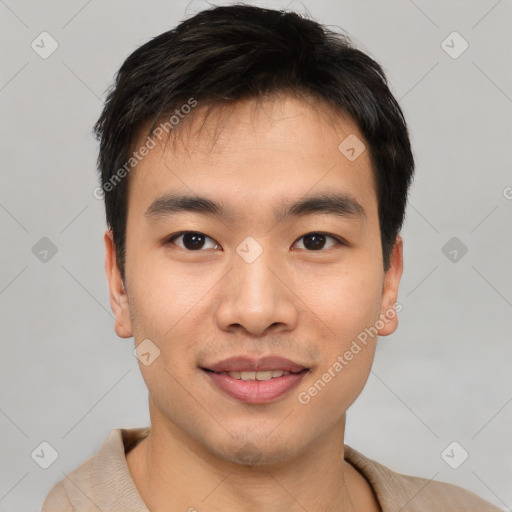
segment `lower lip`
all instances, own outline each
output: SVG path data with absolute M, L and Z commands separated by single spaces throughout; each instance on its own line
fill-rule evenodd
M 219 374 L 205 370 L 201 370 L 209 376 L 216 385 L 220 389 L 230 396 L 242 402 L 254 404 L 261 404 L 271 402 L 285 395 L 298 385 L 302 378 L 309 372 L 305 371 L 295 374 L 291 374 L 284 376 L 263 381 L 247 381 L 233 378 L 226 374 Z

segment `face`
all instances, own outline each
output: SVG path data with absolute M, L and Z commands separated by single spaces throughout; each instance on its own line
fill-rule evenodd
M 334 113 L 327 106 L 286 96 L 259 101 L 247 100 L 212 112 L 205 120 L 199 110 L 184 120 L 174 144 L 156 145 L 130 175 L 126 246 L 126 290 L 116 266 L 111 234 L 104 235 L 107 249 L 106 267 L 118 336 L 134 336 L 136 346 L 145 342 L 140 368 L 149 391 L 152 422 L 178 433 L 222 460 L 258 464 L 283 462 L 318 446 L 318 441 L 344 424 L 344 413 L 362 390 L 371 369 L 377 337 L 368 333 L 390 334 L 398 327 L 394 310 L 402 268 L 402 243 L 398 237 L 387 273 L 383 271 L 376 191 L 368 149 L 354 160 L 338 148 L 343 140 L 354 135 L 364 143 L 361 133 L 350 119 Z

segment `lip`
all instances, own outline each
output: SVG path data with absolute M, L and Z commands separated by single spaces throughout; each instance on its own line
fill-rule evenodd
M 273 354 L 257 358 L 252 358 L 246 355 L 242 356 L 234 356 L 209 365 L 202 366 L 201 370 L 219 389 L 231 397 L 241 402 L 253 404 L 260 404 L 272 402 L 284 396 L 297 386 L 310 369 L 303 365 L 290 359 Z M 267 380 L 257 381 L 236 379 L 221 372 L 265 371 L 278 370 L 291 374 Z
M 246 356 L 237 356 L 231 357 L 213 364 L 203 366 L 202 369 L 218 373 L 222 372 L 243 371 L 261 371 L 278 370 L 296 373 L 308 368 L 287 358 L 275 355 L 269 355 L 259 358 L 253 358 Z
M 233 378 L 226 374 L 200 369 L 222 392 L 239 401 L 250 404 L 262 404 L 272 402 L 282 397 L 287 394 L 300 383 L 303 377 L 310 372 L 306 369 L 298 373 L 292 373 L 268 380 L 263 381 L 253 380 L 246 381 Z

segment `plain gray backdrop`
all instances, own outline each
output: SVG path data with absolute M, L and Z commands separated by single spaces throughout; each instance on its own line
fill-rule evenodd
M 397 471 L 456 483 L 505 509 L 512 508 L 512 380 L 511 367 L 512 271 L 512 184 L 511 165 L 512 57 L 511 2 L 507 0 L 451 1 L 396 0 L 392 1 L 305 1 L 301 4 L 276 1 L 253 4 L 310 12 L 318 21 L 347 30 L 356 44 L 382 64 L 410 127 L 417 167 L 404 229 L 405 267 L 399 299 L 403 305 L 398 332 L 379 341 L 375 363 L 366 388 L 348 414 L 347 444 Z M 98 450 L 112 428 L 148 426 L 147 393 L 133 353 L 133 341 L 116 338 L 104 270 L 104 206 L 95 196 L 97 143 L 90 134 L 113 76 L 126 57 L 140 45 L 208 5 L 202 1 L 44 1 L 0 0 L 1 77 L 0 81 L 1 157 L 0 220 L 2 237 L 0 293 L 2 332 L 0 429 L 1 433 L 0 512 L 38 511 L 51 486 Z M 46 442 L 59 454 L 47 470 L 39 466 L 53 453 Z

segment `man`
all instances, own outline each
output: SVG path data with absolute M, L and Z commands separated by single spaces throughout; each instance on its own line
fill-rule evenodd
M 297 511 L 492 511 L 499 510 L 469 492 L 451 485 L 397 474 L 344 445 L 345 413 L 364 387 L 371 368 L 378 336 L 387 336 L 397 329 L 398 293 L 403 266 L 401 228 L 414 166 L 406 124 L 379 65 L 341 36 L 295 14 L 238 5 L 205 10 L 139 48 L 123 63 L 95 130 L 100 140 L 99 166 L 109 229 L 105 235 L 107 274 L 117 336 L 135 339 L 142 374 L 149 391 L 150 429 L 114 429 L 97 454 L 51 489 L 42 511 Z

